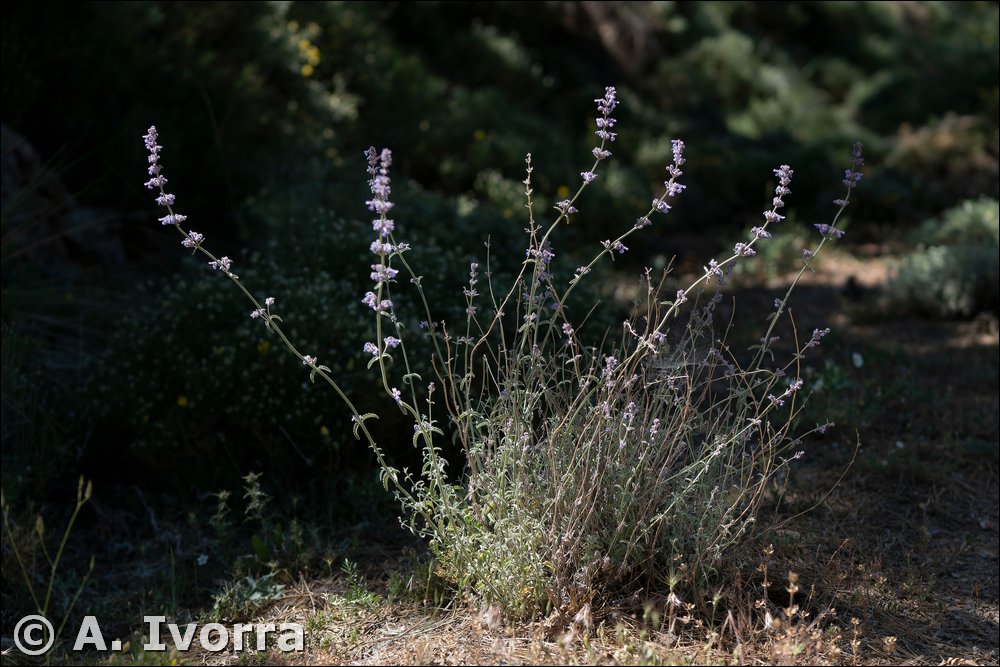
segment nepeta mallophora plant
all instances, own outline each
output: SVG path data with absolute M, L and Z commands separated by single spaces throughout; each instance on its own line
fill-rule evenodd
M 691 285 L 664 299 L 661 280 L 645 272 L 646 300 L 622 325 L 621 332 L 595 347 L 580 335 L 584 319 L 569 313 L 566 300 L 599 260 L 629 251 L 624 241 L 672 210 L 669 201 L 683 193 L 684 142 L 675 139 L 663 189 L 643 214 L 617 238 L 604 240 L 594 258 L 566 281 L 553 274 L 554 232 L 574 214 L 583 192 L 594 183 L 615 139 L 617 92 L 610 86 L 599 100 L 594 160 L 573 196 L 556 204 L 553 219 L 545 225 L 535 209 L 530 153 L 523 182 L 528 234 L 526 254 L 510 287 L 502 292 L 492 283 L 492 256 L 471 264 L 464 292 L 467 318 L 458 331 L 435 319 L 422 289 L 422 278 L 407 261 L 408 244 L 397 238 L 391 195 L 391 151 L 367 150 L 373 220 L 371 288 L 362 298 L 375 317 L 376 337 L 363 348 L 386 393 L 414 423 L 413 445 L 423 453 L 420 471 L 398 470 L 390 466 L 365 423 L 374 414 L 360 414 L 319 359 L 299 351 L 284 333 L 272 296 L 260 301 L 238 278 L 228 257 L 217 258 L 204 248 L 204 236 L 184 228 L 185 217 L 174 211 L 175 196 L 166 192 L 155 127 L 144 136 L 149 155 L 149 188 L 158 191 L 157 202 L 168 212 L 160 221 L 178 230 L 183 246 L 207 257 L 210 266 L 230 279 L 252 303 L 251 315 L 303 362 L 314 382 L 317 376 L 330 385 L 350 411 L 355 435 L 367 442 L 381 467 L 382 482 L 402 504 L 405 525 L 427 539 L 452 582 L 515 614 L 532 615 L 550 606 L 570 615 L 594 600 L 607 600 L 643 589 L 701 583 L 724 567 L 734 548 L 752 531 L 767 487 L 801 453 L 792 451 L 805 434 L 791 434 L 791 422 L 802 407 L 800 361 L 830 330 L 817 330 L 785 361 L 776 360 L 773 334 L 797 284 L 827 243 L 844 235 L 836 225 L 861 174 L 861 144 L 856 146 L 832 223 L 816 225 L 821 236 L 814 248 L 803 250 L 801 270 L 769 315 L 765 333 L 746 355 L 737 355 L 715 330 L 713 313 L 722 295 L 699 299 L 712 282 L 723 285 L 736 261 L 753 254 L 780 222 L 794 171 L 784 164 L 773 171 L 778 183 L 769 209 L 727 258 L 711 259 Z M 392 294 L 405 279 L 417 290 L 425 315 L 421 332 L 408 332 L 396 312 Z M 414 333 L 431 337 L 436 378 L 426 380 L 412 371 L 405 340 Z M 439 446 L 445 437 L 458 442 L 464 455 L 464 471 L 451 473 Z

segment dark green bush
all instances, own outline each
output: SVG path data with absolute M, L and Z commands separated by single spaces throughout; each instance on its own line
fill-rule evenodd
M 803 182 L 821 183 L 839 165 L 841 146 L 861 137 L 872 165 L 852 238 L 864 239 L 864 219 L 899 222 L 934 215 L 959 199 L 997 190 L 998 21 L 996 4 L 795 4 L 761 5 L 628 3 L 591 11 L 577 4 L 463 3 L 365 3 L 266 3 L 251 5 L 149 2 L 116 6 L 93 3 L 68 6 L 54 14 L 32 2 L 4 8 L 4 122 L 38 145 L 45 156 L 70 147 L 77 156 L 71 186 L 110 206 L 121 206 L 120 183 L 131 182 L 138 157 L 130 138 L 155 121 L 189 160 L 176 183 L 200 185 L 188 202 L 212 215 L 213 224 L 248 241 L 259 228 L 250 198 L 294 192 L 330 206 L 334 188 L 315 188 L 330 168 L 340 168 L 370 144 L 408 149 L 399 172 L 445 197 L 509 207 L 507 188 L 496 187 L 496 175 L 516 184 L 520 161 L 529 149 L 536 154 L 535 185 L 541 194 L 576 185 L 593 129 L 576 111 L 591 101 L 595 80 L 618 84 L 625 107 L 617 156 L 607 175 L 613 186 L 591 202 L 575 223 L 582 238 L 604 236 L 662 177 L 671 138 L 687 139 L 692 176 L 683 206 L 689 228 L 738 228 L 767 197 L 757 178 L 777 153 L 796 166 Z M 806 219 L 828 207 L 831 191 L 805 186 L 795 193 Z M 634 40 L 603 41 L 597 23 L 626 32 L 641 24 Z

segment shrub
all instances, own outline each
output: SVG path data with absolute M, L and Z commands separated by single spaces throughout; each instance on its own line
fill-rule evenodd
M 997 200 L 983 199 L 976 201 L 968 201 L 946 212 L 941 219 L 927 221 L 913 236 L 918 248 L 898 261 L 888 290 L 888 299 L 895 309 L 916 312 L 927 316 L 950 318 L 967 318 L 987 310 L 997 311 L 998 305 L 998 282 L 1000 278 L 1000 241 L 1000 215 Z
M 976 200 L 967 200 L 948 210 L 938 219 L 928 220 L 913 234 L 912 242 L 929 245 L 952 244 L 967 244 L 997 247 L 1000 243 L 1000 203 L 995 199 L 984 197 Z
M 228 277 L 253 304 L 252 316 L 305 367 L 312 382 L 318 377 L 332 387 L 352 414 L 354 435 L 366 441 L 381 468 L 381 479 L 404 508 L 404 525 L 428 539 L 450 581 L 515 615 L 531 616 L 550 606 L 572 615 L 591 602 L 613 600 L 646 587 L 699 586 L 715 580 L 741 542 L 753 532 L 757 513 L 775 476 L 799 456 L 789 424 L 801 407 L 799 364 L 805 350 L 817 346 L 828 330 L 817 330 L 785 361 L 775 360 L 775 330 L 797 282 L 826 243 L 844 234 L 835 226 L 861 176 L 860 144 L 856 145 L 833 223 L 816 225 L 822 237 L 813 248 L 802 251 L 802 267 L 783 299 L 778 299 L 761 340 L 745 354 L 731 349 L 724 333 L 715 333 L 713 314 L 720 292 L 679 316 L 713 283 L 724 284 L 737 260 L 754 255 L 781 220 L 793 173 L 787 164 L 775 169 L 774 196 L 761 224 L 723 260 L 711 259 L 695 283 L 668 296 L 661 293 L 661 279 L 646 272 L 647 298 L 621 326 L 621 333 L 602 338 L 583 333 L 585 318 L 571 307 L 571 296 L 596 264 L 629 251 L 625 241 L 671 209 L 670 203 L 683 192 L 684 141 L 673 140 L 667 180 L 646 213 L 616 238 L 601 241 L 602 249 L 567 282 L 555 273 L 553 234 L 576 213 L 584 191 L 594 183 L 615 139 L 617 92 L 610 86 L 599 100 L 594 164 L 582 174 L 576 193 L 555 205 L 554 220 L 545 226 L 535 205 L 530 153 L 523 182 L 528 232 L 526 257 L 508 290 L 497 289 L 491 255 L 469 264 L 464 325 L 453 326 L 433 316 L 425 278 L 415 273 L 410 244 L 397 238 L 390 179 L 391 151 L 367 150 L 373 233 L 370 289 L 360 301 L 374 312 L 374 335 L 363 345 L 383 391 L 413 424 L 413 444 L 423 458 L 419 471 L 392 467 L 369 427 L 375 413 L 361 413 L 335 378 L 335 363 L 292 340 L 292 327 L 281 318 L 274 298 L 261 300 L 248 290 L 230 258 L 211 255 L 199 233 L 187 230 L 166 189 L 155 126 L 144 137 L 149 154 L 149 187 L 167 212 L 160 222 L 177 230 L 184 246 L 207 257 L 211 268 Z M 400 283 L 412 283 L 422 318 L 419 326 L 432 348 L 433 379 L 416 372 L 411 321 L 403 316 Z M 459 444 L 465 458 L 462 474 L 451 473 L 441 447 L 449 437 Z

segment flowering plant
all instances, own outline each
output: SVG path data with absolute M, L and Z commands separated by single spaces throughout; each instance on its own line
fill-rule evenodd
M 174 195 L 166 192 L 156 127 L 143 136 L 149 155 L 149 187 L 167 212 L 159 221 L 178 230 L 183 246 L 208 258 L 209 266 L 227 276 L 253 304 L 250 315 L 304 364 L 312 381 L 318 377 L 332 387 L 350 412 L 354 435 L 367 443 L 380 466 L 382 483 L 403 506 L 405 526 L 428 539 L 444 573 L 456 584 L 515 614 L 532 615 L 550 606 L 572 616 L 589 603 L 654 586 L 698 585 L 717 575 L 733 548 L 751 532 L 769 483 L 801 453 L 792 451 L 805 434 L 791 435 L 792 420 L 801 408 L 800 359 L 830 331 L 818 330 L 784 362 L 776 362 L 774 331 L 799 280 L 828 242 L 844 235 L 836 225 L 861 175 L 861 146 L 856 145 L 833 222 L 819 225 L 820 242 L 802 251 L 801 269 L 770 315 L 767 330 L 747 356 L 735 353 L 714 327 L 714 312 L 722 297 L 719 291 L 702 302 L 701 295 L 710 284 L 724 285 L 734 264 L 772 236 L 772 228 L 780 223 L 794 173 L 788 164 L 775 168 L 775 194 L 759 225 L 722 260 L 712 258 L 693 282 L 667 299 L 661 295 L 662 282 L 645 271 L 646 303 L 624 322 L 616 342 L 590 346 L 580 333 L 585 322 L 569 313 L 568 297 L 599 261 L 629 251 L 624 241 L 672 210 L 671 202 L 683 193 L 684 141 L 674 139 L 664 187 L 637 221 L 616 238 L 604 240 L 594 258 L 563 283 L 553 272 L 555 230 L 577 213 L 583 192 L 598 180 L 600 164 L 612 156 L 618 101 L 616 89 L 609 86 L 597 103 L 595 158 L 574 195 L 555 204 L 553 220 L 544 226 L 535 210 L 531 155 L 526 156 L 524 186 L 528 241 L 520 270 L 507 291 L 498 291 L 492 281 L 491 260 L 470 263 L 464 328 L 459 332 L 434 319 L 419 276 L 407 260 L 408 243 L 397 239 L 391 184 L 392 151 L 370 148 L 366 153 L 373 218 L 371 288 L 361 299 L 375 318 L 375 338 L 363 347 L 386 395 L 413 421 L 413 443 L 423 455 L 420 471 L 392 468 L 365 422 L 377 415 L 360 413 L 319 358 L 299 351 L 284 332 L 274 296 L 259 301 L 234 272 L 231 258 L 211 255 L 201 234 L 185 229 Z M 436 376 L 432 382 L 413 372 L 407 352 L 407 332 L 392 297 L 401 276 L 415 287 L 424 311 L 423 334 L 431 338 Z M 450 473 L 440 444 L 447 436 L 459 443 L 464 457 L 461 474 Z M 690 300 L 686 323 L 679 318 Z

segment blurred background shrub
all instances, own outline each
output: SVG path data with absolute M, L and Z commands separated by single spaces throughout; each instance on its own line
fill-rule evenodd
M 936 317 L 955 318 L 968 318 L 985 311 L 997 312 L 1000 287 L 1000 203 L 993 198 L 966 202 L 945 212 L 941 218 L 927 221 L 910 236 L 917 248 L 896 261 L 894 275 L 888 285 L 888 298 L 896 310 Z

